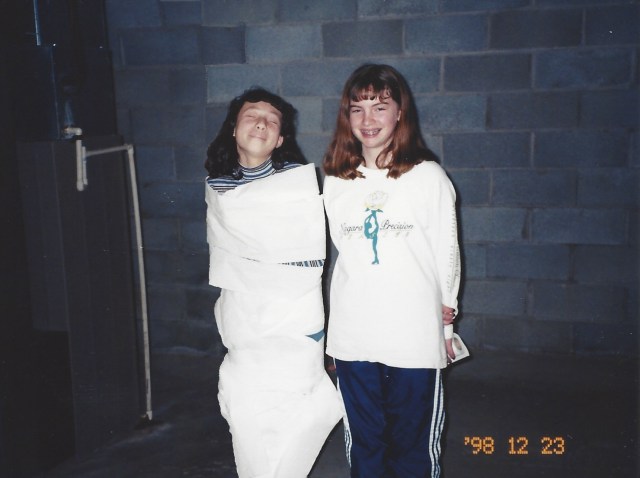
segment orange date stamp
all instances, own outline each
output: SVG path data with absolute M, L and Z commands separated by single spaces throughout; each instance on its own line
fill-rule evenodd
M 498 443 L 494 437 L 490 436 L 464 436 L 464 445 L 469 446 L 473 455 L 491 455 L 505 452 L 509 455 L 520 455 L 538 454 L 544 456 L 564 455 L 566 451 L 566 441 L 564 437 L 560 436 L 544 436 L 537 439 L 531 439 L 525 436 L 509 436 L 505 442 Z

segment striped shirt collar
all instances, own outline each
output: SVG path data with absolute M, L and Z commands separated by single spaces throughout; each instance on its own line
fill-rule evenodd
M 274 170 L 271 158 L 270 158 L 258 166 L 251 168 L 245 167 L 241 165 L 240 166 L 244 179 L 248 182 L 268 176 L 273 174 Z

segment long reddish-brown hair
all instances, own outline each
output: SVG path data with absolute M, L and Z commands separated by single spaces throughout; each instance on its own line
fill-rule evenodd
M 334 136 L 323 159 L 323 167 L 326 174 L 346 179 L 353 179 L 363 176 L 356 168 L 363 163 L 362 146 L 352 132 L 349 119 L 351 102 L 379 98 L 384 99 L 390 97 L 399 105 L 401 114 L 390 144 L 381 152 L 376 161 L 377 166 L 388 169 L 387 177 L 397 178 L 408 171 L 415 165 L 426 160 L 435 160 L 436 156 L 426 145 L 421 135 L 415 104 L 409 87 L 403 76 L 391 66 L 376 64 L 366 64 L 357 68 L 346 81 L 342 94 Z M 381 164 L 390 157 L 391 161 L 385 165 Z

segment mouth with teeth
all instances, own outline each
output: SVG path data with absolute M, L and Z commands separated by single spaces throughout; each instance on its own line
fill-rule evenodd
M 362 135 L 365 137 L 374 137 L 382 130 L 380 129 L 368 129 L 366 130 L 360 130 Z

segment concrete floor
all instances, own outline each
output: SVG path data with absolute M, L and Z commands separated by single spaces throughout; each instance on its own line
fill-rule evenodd
M 447 420 L 443 458 L 443 478 L 542 478 L 638 478 L 638 360 L 610 358 L 574 358 L 483 352 L 457 364 L 448 372 L 446 380 Z M 155 374 L 154 418 L 151 423 L 81 459 L 74 459 L 45 474 L 41 478 L 170 478 L 185 477 L 232 478 L 236 476 L 228 429 L 218 410 L 215 377 L 217 363 L 213 358 L 166 355 L 155 358 L 156 368 L 166 370 L 169 362 L 175 372 L 170 375 Z M 342 426 L 338 425 L 329 438 L 311 474 L 310 478 L 347 478 L 348 469 L 343 450 Z

